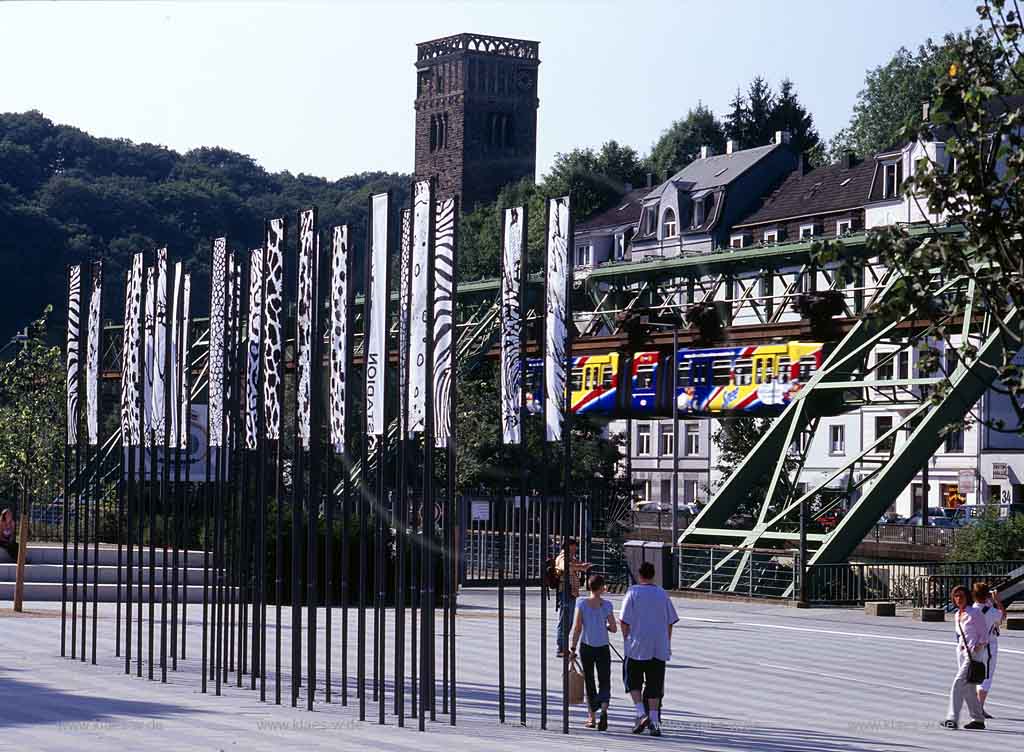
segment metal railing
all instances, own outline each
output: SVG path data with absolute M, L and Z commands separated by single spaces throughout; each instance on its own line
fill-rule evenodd
M 797 569 L 795 552 L 783 550 L 753 549 L 743 549 L 727 546 L 693 544 L 675 547 L 678 566 L 678 589 L 725 595 L 779 599 L 784 597 L 793 590 Z
M 961 528 L 911 525 L 878 524 L 864 537 L 864 542 L 919 545 L 946 547 L 953 547 Z

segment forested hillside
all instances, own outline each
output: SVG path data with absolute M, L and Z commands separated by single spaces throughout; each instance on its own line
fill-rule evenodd
M 167 245 L 174 259 L 183 261 L 194 276 L 194 298 L 198 314 L 206 312 L 209 244 L 213 237 L 226 234 L 233 249 L 242 250 L 259 245 L 265 218 L 286 215 L 294 227 L 296 210 L 313 205 L 319 207 L 321 228 L 346 221 L 354 226 L 355 239 L 364 238 L 369 194 L 393 188 L 398 201 L 404 204 L 410 176 L 388 173 L 364 173 L 332 181 L 304 174 L 268 173 L 250 157 L 222 148 L 200 148 L 181 154 L 161 146 L 94 137 L 74 127 L 54 124 L 39 112 L 0 113 L 0 277 L 6 289 L 0 300 L 0 344 L 39 315 L 46 303 L 55 304 L 55 324 L 63 318 L 65 268 L 70 263 L 105 258 L 105 316 L 119 320 L 125 267 L 132 253 Z

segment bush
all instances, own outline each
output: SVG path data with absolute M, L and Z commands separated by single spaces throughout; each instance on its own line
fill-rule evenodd
M 983 561 L 1016 560 L 1024 558 L 1024 515 L 1018 514 L 1002 520 L 994 510 L 975 523 L 960 530 L 949 558 L 952 561 Z

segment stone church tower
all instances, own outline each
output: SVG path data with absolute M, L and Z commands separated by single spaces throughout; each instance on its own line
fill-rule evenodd
M 539 105 L 537 86 L 539 43 L 528 41 L 472 34 L 461 34 L 417 44 L 417 72 L 415 174 L 420 179 L 436 176 L 438 197 L 458 195 L 464 211 L 471 211 L 476 205 L 493 201 L 503 186 L 526 177 L 535 178 L 537 109 Z

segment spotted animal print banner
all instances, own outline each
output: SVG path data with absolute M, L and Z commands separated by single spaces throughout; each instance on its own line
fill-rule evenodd
M 88 335 L 86 369 L 86 383 L 87 405 L 86 419 L 88 442 L 90 446 L 96 446 L 99 441 L 99 384 L 98 380 L 101 348 L 102 271 L 102 261 L 98 260 L 92 263 L 91 290 L 87 327 Z
M 311 380 L 313 364 L 313 341 L 317 320 L 316 297 L 315 293 L 319 252 L 316 231 L 316 209 L 310 209 L 299 213 L 300 227 L 297 286 L 296 345 L 297 393 L 297 430 L 303 449 L 308 451 L 310 447 L 311 421 Z
M 121 417 L 122 440 L 126 446 L 137 447 L 141 445 L 140 386 L 140 339 L 141 333 L 143 253 L 135 253 L 126 280 L 122 356 Z
M 211 264 L 211 289 L 209 346 L 208 419 L 208 439 L 210 447 L 220 447 L 222 428 L 224 422 L 225 348 L 227 292 L 227 261 L 226 238 L 218 238 L 213 241 Z
M 505 209 L 501 277 L 501 372 L 502 436 L 504 444 L 518 444 L 522 441 L 521 421 L 522 399 L 522 353 L 521 348 L 522 326 L 521 308 L 523 269 L 523 254 L 525 234 L 523 207 Z
M 546 384 L 544 400 L 546 439 L 553 442 L 561 440 L 564 420 L 566 377 L 566 356 L 568 287 L 570 280 L 568 260 L 569 234 L 569 197 L 549 199 L 548 209 L 547 249 L 545 275 L 546 297 L 545 354 L 545 378 Z
M 250 251 L 250 264 L 246 358 L 245 423 L 245 441 L 247 450 L 256 450 L 259 445 L 259 400 L 261 357 L 260 347 L 263 315 L 263 267 L 264 249 L 258 248 Z
M 285 231 L 285 219 L 280 218 L 269 221 L 267 226 L 263 281 L 264 285 L 264 315 L 263 319 L 264 333 L 263 350 L 264 430 L 268 440 L 280 440 L 281 422 L 281 395 L 283 342 L 283 250 Z
M 79 264 L 68 269 L 68 292 L 66 350 L 66 441 L 68 446 L 75 446 L 78 442 L 78 419 L 80 338 L 81 278 L 82 268 Z
M 447 447 L 452 434 L 451 412 L 454 383 L 454 305 L 455 229 L 456 199 L 447 199 L 436 203 L 435 235 L 433 269 L 433 401 L 435 446 Z
M 143 397 L 144 401 L 143 412 L 144 424 L 144 444 L 148 447 L 153 446 L 153 428 L 152 415 L 154 410 L 153 406 L 155 369 L 154 354 L 155 294 L 155 267 L 147 267 L 145 281 L 144 355 Z
M 331 311 L 329 408 L 331 444 L 335 453 L 342 454 L 346 451 L 346 405 L 347 369 L 349 362 L 349 333 L 348 322 L 351 305 L 351 274 L 349 244 L 349 226 L 333 227 L 332 239 L 330 307 Z
M 419 181 L 414 184 L 412 218 L 411 261 L 409 287 L 409 360 L 410 366 L 407 387 L 408 419 L 407 430 L 410 435 L 422 433 L 425 429 L 428 319 L 428 281 L 431 215 L 433 204 L 432 185 L 430 181 Z

